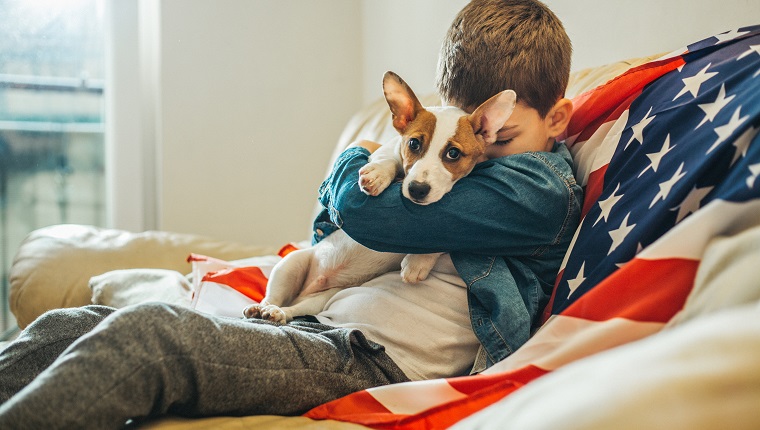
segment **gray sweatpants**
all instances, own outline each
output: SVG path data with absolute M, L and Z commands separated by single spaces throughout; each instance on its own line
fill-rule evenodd
M 190 416 L 271 414 L 288 415 L 300 414 L 320 404 L 362 389 L 408 380 L 379 345 L 365 339 L 359 331 L 332 327 L 310 322 L 297 322 L 280 326 L 266 321 L 213 317 L 178 306 L 150 303 L 117 310 L 100 306 L 55 310 L 43 315 L 25 329 L 16 340 L 0 353 L 0 428 L 5 429 L 97 429 L 120 428 L 129 420 L 166 414 Z

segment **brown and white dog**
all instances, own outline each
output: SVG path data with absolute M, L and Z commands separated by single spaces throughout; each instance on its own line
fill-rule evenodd
M 502 91 L 485 102 L 469 115 L 461 109 L 453 107 L 423 107 L 409 86 L 394 72 L 386 72 L 383 81 L 384 95 L 392 113 L 393 125 L 400 135 L 396 141 L 382 146 L 372 154 L 367 165 L 360 169 L 359 185 L 362 191 L 371 196 L 378 196 L 398 177 L 403 176 L 402 195 L 419 205 L 427 205 L 439 201 L 458 180 L 470 173 L 477 162 L 482 161 L 485 147 L 495 142 L 497 133 L 512 113 L 517 98 L 513 90 Z M 330 298 L 341 289 L 359 285 L 381 274 L 400 269 L 404 282 L 415 283 L 425 279 L 441 254 L 398 254 L 373 251 L 354 241 L 341 230 L 337 230 L 314 246 L 290 253 L 274 267 L 269 279 L 266 296 L 260 304 L 250 306 L 243 311 L 247 318 L 261 318 L 282 323 L 290 321 L 296 316 L 318 314 Z

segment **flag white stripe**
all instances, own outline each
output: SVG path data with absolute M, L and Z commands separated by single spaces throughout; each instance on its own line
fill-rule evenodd
M 606 122 L 599 127 L 588 140 L 573 145 L 570 150 L 573 156 L 576 179 L 581 186 L 585 186 L 588 182 L 589 177 L 591 173 L 608 164 L 615 152 L 622 133 L 625 128 L 628 118 L 628 110 L 625 110 L 616 121 L 610 121 Z
M 641 252 L 636 258 L 652 260 L 667 258 L 678 258 L 699 260 L 710 241 L 717 236 L 731 236 L 753 227 L 760 226 L 760 200 L 752 200 L 745 202 L 733 202 L 722 200 L 714 200 L 682 221 Z
M 560 315 L 553 315 L 541 329 L 525 344 L 513 354 L 485 371 L 484 374 L 496 373 L 514 370 L 529 365 L 533 365 L 545 370 L 551 371 L 578 359 L 624 344 L 646 337 L 660 330 L 665 324 L 652 322 L 641 322 L 623 318 L 615 318 L 603 321 L 593 321 L 575 317 Z
M 392 413 L 400 415 L 407 415 L 416 414 L 438 405 L 465 398 L 468 396 L 455 389 L 444 379 L 433 379 L 435 380 L 418 381 L 389 385 L 367 389 L 367 392 Z

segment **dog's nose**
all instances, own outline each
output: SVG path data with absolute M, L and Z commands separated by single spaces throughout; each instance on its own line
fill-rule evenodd
M 412 181 L 409 183 L 408 190 L 409 194 L 414 200 L 418 201 L 422 201 L 429 193 L 431 188 L 429 184 L 422 182 L 416 181 Z

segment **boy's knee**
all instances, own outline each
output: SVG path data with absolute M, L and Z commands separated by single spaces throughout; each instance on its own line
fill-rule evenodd
M 183 334 L 177 319 L 176 312 L 168 305 L 156 303 L 148 303 L 118 309 L 106 318 L 86 336 L 75 345 L 81 351 L 87 351 L 101 355 L 110 355 L 135 363 L 142 361 L 150 361 L 168 354 L 182 353 L 184 347 Z
M 115 311 L 115 309 L 103 306 L 85 306 L 77 308 L 64 308 L 51 310 L 46 312 L 41 315 L 26 328 L 27 332 L 34 332 L 41 331 L 50 332 L 55 331 L 57 334 L 68 337 L 78 337 L 90 331 L 108 316 Z
M 119 309 L 108 318 L 108 326 L 123 326 L 127 330 L 139 331 L 143 328 L 154 329 L 160 329 L 162 326 L 171 325 L 176 321 L 178 314 L 176 310 L 170 305 L 158 302 L 150 302 L 130 306 Z

